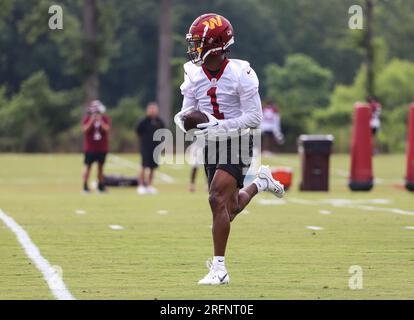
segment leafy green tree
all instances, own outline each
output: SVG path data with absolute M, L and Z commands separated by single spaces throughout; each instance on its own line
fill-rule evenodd
M 48 10 L 50 3 L 48 0 L 39 0 L 32 6 L 31 10 L 27 12 L 19 23 L 19 29 L 21 33 L 25 34 L 26 41 L 30 44 L 38 43 L 45 38 L 53 42 L 59 49 L 59 54 L 66 60 L 64 73 L 74 75 L 84 83 L 86 100 L 94 99 L 98 97 L 98 77 L 99 73 L 104 73 L 108 70 L 112 57 L 118 53 L 119 44 L 115 40 L 114 35 L 118 25 L 117 13 L 114 1 L 103 1 L 89 0 L 72 2 L 67 0 L 62 2 L 64 17 L 64 26 L 62 30 L 51 30 L 47 28 Z
M 412 81 L 414 74 L 414 63 L 397 59 L 393 59 L 387 64 L 381 68 L 377 75 L 376 84 L 376 90 L 378 98 L 382 105 L 382 127 L 379 133 L 379 139 L 382 150 L 391 152 L 400 151 L 404 151 L 406 138 L 407 116 L 407 107 L 410 102 L 414 101 L 414 85 Z M 365 66 L 362 66 L 355 79 L 354 83 L 350 86 L 346 86 L 340 85 L 336 86 L 331 98 L 330 106 L 324 110 L 314 110 L 310 126 L 314 131 L 317 127 L 322 132 L 334 133 L 336 138 L 335 147 L 337 151 L 347 151 L 349 147 L 349 138 L 351 131 L 353 105 L 358 101 L 365 101 L 366 91 L 366 75 Z
M 377 2 L 375 15 L 376 17 L 374 27 L 378 35 L 384 38 L 389 48 L 391 57 L 396 57 L 401 59 L 413 61 L 414 57 L 413 53 L 414 51 L 414 1 L 398 0 L 394 0 L 390 1 L 386 0 L 376 0 Z
M 299 135 L 308 131 L 308 118 L 313 108 L 323 108 L 328 105 L 331 86 L 333 78 L 331 71 L 320 66 L 311 58 L 302 54 L 295 54 L 287 57 L 286 61 L 283 67 L 273 64 L 267 65 L 265 69 L 265 88 L 267 93 L 267 97 L 275 102 L 280 106 L 282 118 L 282 126 L 285 133 L 287 144 L 294 148 L 296 139 Z
M 73 119 L 72 109 L 80 103 L 80 95 L 78 90 L 62 91 L 56 92 L 51 90 L 47 77 L 43 72 L 38 72 L 33 74 L 30 78 L 23 82 L 20 92 L 4 104 L 4 95 L 0 102 L 0 149 L 10 151 L 31 152 L 50 151 L 55 149 L 58 135 L 71 127 L 78 119 Z
M 283 67 L 273 64 L 266 66 L 265 71 L 265 85 L 267 96 L 276 101 L 282 108 L 291 109 L 308 109 L 311 107 L 323 107 L 327 106 L 333 77 L 331 71 L 320 66 L 311 58 L 302 54 L 295 54 L 287 57 L 286 61 Z
M 383 68 L 382 72 L 378 75 L 377 84 L 378 90 L 377 88 L 379 98 L 387 108 L 391 109 L 404 104 L 405 105 L 413 101 L 414 101 L 414 63 L 397 59 L 392 59 L 390 63 Z
M 0 6 L 0 111 L 3 118 L 7 115 L 7 120 L 0 119 L 2 128 L 12 123 L 21 130 L 12 135 L 1 136 L 0 150 L 24 150 L 39 143 L 39 150 L 79 150 L 82 86 L 88 74 L 95 74 L 99 81 L 101 99 L 117 119 L 113 142 L 118 138 L 118 132 L 125 131 L 121 138 L 125 142 L 113 146 L 117 149 L 133 147 L 136 138 L 125 133 L 129 129 L 127 119 L 115 114 L 135 112 L 134 106 L 143 106 L 149 101 L 156 100 L 159 60 L 157 53 L 159 49 L 158 38 L 160 15 L 160 1 L 140 0 L 95 0 L 97 33 L 93 43 L 87 42 L 83 30 L 83 0 L 59 0 L 64 16 L 63 30 L 49 30 L 48 25 L 50 1 L 2 0 Z M 172 26 L 171 101 L 175 112 L 180 107 L 182 99 L 179 88 L 182 81 L 182 65 L 186 60 L 185 35 L 191 22 L 202 13 L 216 12 L 229 18 L 235 29 L 236 44 L 231 47 L 230 57 L 248 60 L 256 71 L 261 82 L 260 91 L 263 98 L 270 96 L 282 106 L 283 129 L 287 135 L 287 143 L 294 151 L 296 138 L 299 133 L 329 131 L 344 137 L 343 142 L 336 141 L 336 146 L 347 144 L 353 105 L 356 100 L 364 100 L 366 83 L 363 45 L 364 31 L 348 29 L 349 7 L 354 4 L 364 5 L 366 0 L 225 0 L 212 0 L 207 2 L 180 0 L 172 0 L 170 17 Z M 403 0 L 371 0 L 374 4 L 373 38 L 375 85 L 378 89 L 377 93 L 384 105 L 383 120 L 384 129 L 380 133 L 381 144 L 394 150 L 396 137 L 385 134 L 387 124 L 402 118 L 411 88 L 405 77 L 411 77 L 407 63 L 414 61 L 413 22 L 414 2 Z M 33 92 L 29 96 L 27 84 L 34 88 L 33 77 L 43 74 L 48 84 L 41 78 L 39 90 L 53 101 L 52 97 L 67 97 L 71 110 L 65 110 L 70 116 L 70 124 L 55 122 L 46 122 L 48 109 L 38 105 L 44 101 Z M 314 61 L 294 59 L 289 71 L 285 71 L 289 56 L 303 53 Z M 331 71 L 331 79 L 328 86 L 318 80 L 320 69 Z M 86 46 L 90 47 L 95 57 L 92 62 L 84 59 Z M 76 99 L 65 93 L 76 92 Z M 38 126 L 32 126 L 33 118 L 38 122 Z M 36 111 L 25 110 L 31 105 Z M 313 74 L 316 80 L 306 77 Z M 35 136 L 39 139 L 29 142 Z
M 127 0 L 117 1 L 113 0 L 113 7 L 119 20 L 119 25 L 114 31 L 114 36 L 119 44 L 118 53 L 110 60 L 109 69 L 105 73 L 100 76 L 101 99 L 109 105 L 116 105 L 122 97 L 139 96 L 143 105 L 150 101 L 156 100 L 157 69 L 158 27 L 158 1 L 138 0 Z
M 139 119 L 143 117 L 145 114 L 144 108 L 140 104 L 140 99 L 137 97 L 123 97 L 117 106 L 109 110 L 109 115 L 112 120 L 112 127 L 110 141 L 110 150 L 119 152 L 122 151 L 137 152 L 137 138 L 135 132 L 135 127 Z

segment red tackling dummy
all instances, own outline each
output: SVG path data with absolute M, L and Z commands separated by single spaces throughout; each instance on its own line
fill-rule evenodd
M 349 184 L 349 188 L 353 191 L 368 191 L 372 189 L 373 185 L 372 158 L 372 134 L 370 126 L 371 114 L 371 109 L 368 104 L 357 103 L 354 107 L 353 127 L 351 151 L 351 174 Z
M 414 103 L 412 103 L 409 107 L 408 121 L 408 125 L 407 148 L 407 156 L 406 177 L 406 183 L 405 185 L 407 190 L 412 191 L 414 191 Z

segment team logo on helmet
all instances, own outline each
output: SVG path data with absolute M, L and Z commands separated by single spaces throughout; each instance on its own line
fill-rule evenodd
M 208 27 L 213 30 L 217 25 L 218 27 L 222 26 L 222 22 L 220 16 L 218 15 L 215 17 L 211 18 L 207 21 L 204 21 L 203 24 L 204 25 Z

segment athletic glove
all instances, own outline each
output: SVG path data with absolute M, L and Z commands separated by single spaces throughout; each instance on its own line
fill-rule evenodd
M 195 136 L 203 136 L 211 138 L 226 134 L 227 130 L 222 126 L 223 124 L 223 120 L 219 120 L 209 113 L 205 111 L 200 111 L 202 112 L 206 115 L 209 121 L 205 123 L 198 124 L 197 127 L 200 130 L 196 130 L 194 133 Z
M 184 127 L 184 124 L 183 119 L 184 115 L 188 113 L 189 111 L 196 110 L 196 108 L 195 106 L 191 106 L 184 109 L 183 109 L 174 116 L 174 121 L 177 126 L 185 133 L 187 133 L 187 132 Z

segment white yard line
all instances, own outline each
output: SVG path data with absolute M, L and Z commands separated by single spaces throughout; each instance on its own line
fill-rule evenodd
M 132 169 L 136 172 L 138 169 L 138 165 L 132 161 L 128 160 L 112 154 L 109 155 L 109 160 L 113 162 L 113 164 L 114 164 L 128 168 Z M 174 178 L 164 173 L 158 171 L 157 174 L 162 181 L 168 184 L 171 184 L 175 182 Z
M 170 176 L 166 174 L 161 172 L 157 172 L 157 174 L 162 181 L 168 184 L 173 184 L 175 181 L 175 179 Z
M 30 259 L 35 265 L 42 274 L 49 288 L 56 299 L 61 300 L 76 300 L 69 291 L 66 286 L 61 276 L 56 273 L 56 268 L 52 267 L 48 261 L 42 256 L 38 248 L 32 241 L 26 231 L 12 218 L 5 213 L 0 209 L 0 218 L 9 229 L 16 235 L 17 239 L 25 251 L 27 255 Z
M 315 226 L 306 226 L 307 229 L 312 230 L 318 230 L 316 231 L 320 230 L 323 230 L 324 228 L 323 227 Z
M 113 164 L 114 164 L 128 168 L 132 169 L 135 171 L 139 170 L 138 169 L 138 164 L 134 163 L 134 162 L 120 157 L 112 154 L 109 154 L 109 160 L 113 162 Z
M 385 212 L 402 215 L 414 216 L 414 211 L 403 210 L 398 208 L 391 208 L 381 207 L 365 206 L 359 205 L 357 206 L 353 206 L 354 208 L 362 210 L 371 211 L 380 211 Z
M 119 225 L 109 225 L 108 227 L 113 230 L 124 230 L 124 227 Z
M 374 177 L 374 184 L 401 184 L 403 183 L 403 179 L 396 179 L 388 178 Z M 337 169 L 333 172 L 338 176 L 347 179 L 349 179 L 350 175 L 350 171 L 349 171 L 342 169 Z
M 291 198 L 286 201 L 297 204 L 310 205 L 322 205 L 320 204 L 330 205 L 336 207 L 343 207 L 357 209 L 367 211 L 378 211 L 402 215 L 414 216 L 414 211 L 403 210 L 398 208 L 394 208 L 374 206 L 364 205 L 367 204 L 385 204 L 391 202 L 387 199 L 375 199 L 359 200 L 337 199 L 329 199 L 317 200 L 315 201 L 295 198 Z
M 339 207 L 357 209 L 367 211 L 371 211 L 384 212 L 401 215 L 414 216 L 414 211 L 405 210 L 398 208 L 385 207 L 375 206 L 370 206 L 370 204 L 388 204 L 392 202 L 388 199 L 368 199 L 364 200 L 360 199 L 353 200 L 345 199 L 329 199 L 313 200 L 303 199 L 291 197 L 287 197 L 282 203 L 280 200 L 272 199 L 262 199 L 258 200 L 258 203 L 264 205 L 282 205 L 291 203 L 301 205 L 330 205 L 334 207 Z
M 287 203 L 287 201 L 283 199 L 259 199 L 258 202 L 259 204 L 266 205 L 283 205 Z
M 319 213 L 323 215 L 330 215 L 332 212 L 333 211 L 327 210 L 319 210 Z

